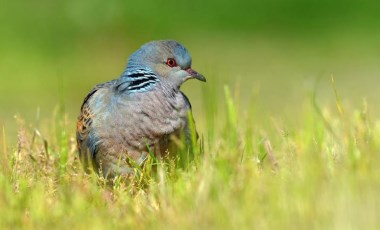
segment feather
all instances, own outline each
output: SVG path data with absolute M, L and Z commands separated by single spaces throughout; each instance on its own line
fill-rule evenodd
M 143 92 L 147 91 L 151 89 L 160 81 L 159 79 L 153 71 L 148 68 L 128 68 L 128 69 L 121 78 L 120 83 L 116 86 L 116 90 L 122 93 L 126 92 L 128 93 Z
M 91 126 L 93 121 L 94 115 L 89 105 L 90 100 L 92 99 L 98 90 L 104 88 L 109 87 L 115 83 L 114 81 L 110 81 L 105 83 L 96 85 L 85 98 L 83 102 L 81 107 L 81 111 L 77 121 L 77 131 L 76 131 L 78 151 L 79 151 L 79 156 L 82 161 L 90 161 L 89 157 L 94 158 L 96 151 L 96 146 L 91 146 L 90 143 L 95 142 L 91 139 L 95 138 L 90 136 Z

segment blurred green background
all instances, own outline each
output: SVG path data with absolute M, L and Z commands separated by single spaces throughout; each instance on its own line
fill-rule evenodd
M 193 57 L 193 67 L 208 78 L 207 85 L 194 81 L 186 83 L 183 88 L 193 104 L 195 115 L 201 130 L 205 121 L 202 108 L 208 102 L 204 92 L 213 93 L 220 105 L 224 105 L 223 86 L 228 85 L 239 90 L 240 110 L 256 107 L 259 120 L 283 116 L 296 122 L 297 114 L 302 110 L 302 106 L 311 91 L 316 90 L 320 105 L 335 104 L 330 78 L 334 76 L 341 97 L 347 106 L 360 107 L 363 99 L 367 99 L 373 115 L 379 114 L 378 108 L 380 63 L 380 4 L 362 1 L 303 1 L 299 0 L 237 1 L 218 0 L 168 1 L 77 0 L 55 1 L 40 0 L 34 1 L 2 1 L 0 5 L 0 127 L 4 126 L 8 134 L 15 134 L 16 126 L 13 116 L 19 114 L 30 123 L 36 123 L 37 112 L 39 120 L 50 119 L 57 105 L 62 105 L 73 123 L 72 132 L 75 126 L 74 122 L 84 97 L 95 84 L 117 78 L 124 69 L 129 54 L 147 41 L 161 39 L 177 39 L 189 49 Z

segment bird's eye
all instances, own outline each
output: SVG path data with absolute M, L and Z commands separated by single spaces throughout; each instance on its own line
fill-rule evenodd
M 175 60 L 176 59 L 170 58 L 168 58 L 166 62 L 166 65 L 170 66 L 168 67 L 173 67 L 177 66 L 177 64 Z

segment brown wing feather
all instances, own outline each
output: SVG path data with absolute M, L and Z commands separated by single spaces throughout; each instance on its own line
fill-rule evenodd
M 95 153 L 89 153 L 89 150 L 87 144 L 87 139 L 90 132 L 92 121 L 94 114 L 93 114 L 89 105 L 89 102 L 94 94 L 101 88 L 110 87 L 113 83 L 114 85 L 114 81 L 110 81 L 105 83 L 96 85 L 85 98 L 83 103 L 81 107 L 81 112 L 78 118 L 77 123 L 77 133 L 76 131 L 77 139 L 77 145 L 79 153 L 79 155 L 82 161 L 84 160 L 86 161 L 90 160 L 89 156 L 93 155 Z

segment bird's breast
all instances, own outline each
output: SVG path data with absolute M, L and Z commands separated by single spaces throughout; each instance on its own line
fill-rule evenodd
M 144 92 L 146 93 L 137 94 L 133 97 L 120 97 L 116 95 L 112 98 L 104 98 L 108 103 L 101 103 L 107 105 L 102 110 L 94 123 L 97 135 L 102 142 L 104 147 L 113 152 L 119 152 L 128 151 L 132 149 L 137 150 L 145 150 L 147 145 L 153 145 L 159 143 L 165 143 L 169 136 L 173 134 L 178 135 L 185 125 L 187 121 L 187 114 L 189 109 L 181 93 L 173 94 L 169 97 L 162 92 Z

